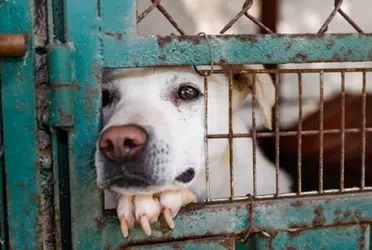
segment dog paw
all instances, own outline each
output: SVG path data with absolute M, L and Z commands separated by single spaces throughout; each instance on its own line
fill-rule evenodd
M 139 223 L 142 229 L 146 235 L 151 235 L 151 228 L 150 224 L 156 222 L 160 214 L 160 205 L 158 200 L 151 195 L 143 195 L 133 196 L 121 195 L 118 202 L 117 211 L 118 217 L 120 221 L 121 232 L 124 237 L 128 237 L 129 233 L 129 229 L 133 227 L 136 222 Z
M 196 202 L 196 197 L 192 192 L 187 189 L 181 189 L 179 190 L 162 192 L 158 196 L 150 195 L 138 195 L 134 196 L 126 195 L 120 195 L 118 201 L 117 212 L 120 222 L 121 232 L 124 237 L 128 237 L 129 231 L 136 223 L 139 224 L 146 235 L 151 235 L 151 224 L 157 221 L 160 214 L 163 214 L 165 220 L 171 229 L 175 227 L 173 219 L 178 213 L 181 207 L 193 202 Z

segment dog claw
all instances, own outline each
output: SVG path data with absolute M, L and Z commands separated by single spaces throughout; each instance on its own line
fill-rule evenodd
M 151 234 L 151 229 L 150 222 L 146 215 L 142 215 L 141 217 L 140 215 L 140 224 L 142 229 L 147 236 L 150 236 Z
M 134 196 L 126 195 L 121 195 L 118 200 L 118 205 L 117 209 L 122 236 L 126 238 L 129 236 L 129 230 L 133 227 L 135 223 L 139 224 L 143 232 L 148 236 L 152 234 L 151 224 L 157 221 L 160 214 L 161 213 L 170 229 L 175 229 L 175 223 L 173 219 L 178 213 L 181 207 L 195 201 L 195 195 L 187 189 L 182 189 L 180 190 L 166 191 L 160 194 L 160 196 L 146 195 L 138 195 Z
M 129 235 L 129 226 L 125 218 L 121 218 L 120 221 L 120 225 L 122 234 L 124 238 L 127 238 Z
M 175 225 L 174 223 L 172 214 L 169 208 L 164 208 L 163 211 L 163 215 L 166 222 L 171 229 L 174 229 Z

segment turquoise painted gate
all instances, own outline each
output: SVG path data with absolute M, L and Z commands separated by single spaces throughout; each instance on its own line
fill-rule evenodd
M 246 199 L 193 205 L 176 217 L 176 228 L 171 231 L 165 230 L 162 222 L 155 223 L 152 237 L 147 237 L 138 229 L 133 230 L 129 239 L 125 239 L 121 236 L 119 223 L 111 211 L 104 211 L 102 195 L 95 182 L 93 155 L 100 126 L 100 78 L 103 68 L 132 67 L 145 67 L 159 65 L 191 65 L 230 64 L 271 64 L 344 61 L 372 61 L 372 34 L 345 34 L 281 35 L 274 34 L 260 35 L 244 35 L 141 37 L 136 37 L 137 13 L 135 0 L 66 0 L 49 2 L 49 38 L 48 57 L 50 92 L 49 97 L 49 112 L 44 121 L 49 126 L 53 142 L 53 154 L 55 234 L 57 248 L 70 249 L 117 249 L 121 248 L 144 249 L 298 249 L 370 249 L 370 224 L 372 220 L 372 193 L 362 184 L 359 190 L 329 192 L 321 191 L 319 196 L 312 194 L 294 194 L 281 197 L 247 197 Z M 27 34 L 27 51 L 17 56 L 1 54 L 1 79 L 2 127 L 4 154 L 1 176 L 2 200 L 0 211 L 0 235 L 4 249 L 41 249 L 43 236 L 49 232 L 41 226 L 44 222 L 40 220 L 40 198 L 45 187 L 42 177 L 43 166 L 50 164 L 37 147 L 35 66 L 33 27 L 33 2 L 25 0 L 0 2 L 0 34 Z M 364 74 L 372 69 L 353 70 Z M 328 70 L 313 70 L 317 73 L 322 74 Z M 332 72 L 345 72 L 334 68 Z M 295 74 L 302 70 L 293 70 Z

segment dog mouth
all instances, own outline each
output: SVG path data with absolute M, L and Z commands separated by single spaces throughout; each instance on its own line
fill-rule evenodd
M 156 183 L 150 182 L 152 181 L 148 178 L 144 178 L 140 176 L 136 176 L 132 175 L 134 176 L 117 176 L 108 180 L 106 180 L 102 185 L 101 183 L 100 188 L 105 189 L 111 189 L 112 187 L 127 188 L 136 188 L 145 189 L 149 187 L 153 187 L 157 186 L 160 187 L 164 185 L 165 183 L 160 182 Z M 191 168 L 189 168 L 183 172 L 174 179 L 176 181 L 181 183 L 186 184 L 190 182 L 194 179 L 195 175 L 195 170 Z

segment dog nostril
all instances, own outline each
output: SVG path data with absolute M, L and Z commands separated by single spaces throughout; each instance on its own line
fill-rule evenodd
M 123 145 L 124 143 L 124 147 L 130 149 L 132 149 L 138 146 L 140 146 L 135 143 L 134 139 L 128 139 L 130 138 L 126 139 L 125 138 Z
M 110 141 L 107 142 L 106 150 L 109 152 L 113 152 L 114 150 L 114 144 Z

